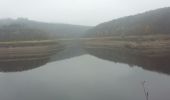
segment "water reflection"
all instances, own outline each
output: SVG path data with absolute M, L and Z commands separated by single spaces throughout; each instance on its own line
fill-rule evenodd
M 46 41 L 48 42 L 40 43 L 28 43 L 12 44 L 12 46 L 8 45 L 2 46 L 2 43 L 0 46 L 1 46 L 0 51 L 0 71 L 3 72 L 12 72 L 30 70 L 39 67 L 48 63 L 48 62 L 52 62 L 56 61 L 70 58 L 84 54 L 84 50 L 80 47 L 79 42 L 75 41 L 62 41 L 52 42 Z M 22 45 L 23 44 L 25 45 Z
M 111 61 L 115 62 L 128 64 L 130 66 L 138 66 L 142 68 L 147 70 L 154 71 L 167 74 L 170 74 L 170 57 L 167 53 L 167 55 L 155 56 L 149 56 L 151 55 L 141 53 L 142 51 L 143 50 L 138 51 L 132 50 L 134 49 L 122 48 L 124 49 L 120 48 L 116 48 L 108 47 L 106 48 L 88 48 L 86 49 L 90 54 L 102 59 Z
M 169 85 L 170 81 L 170 77 L 166 75 L 161 75 L 153 72 L 147 71 L 137 67 L 133 68 L 129 68 L 126 64 L 115 63 L 99 59 L 93 56 L 87 55 L 82 55 L 84 56 L 75 57 L 71 59 L 68 59 L 56 62 L 49 63 L 41 67 L 37 68 L 33 70 L 16 73 L 0 73 L 0 99 L 5 100 L 146 100 L 144 94 L 143 89 L 141 84 L 145 79 L 147 82 L 147 87 L 149 88 L 150 100 L 169 100 L 170 96 L 169 97 L 170 89 Z
M 1 47 L 0 52 L 0 71 L 5 72 L 11 72 L 28 70 L 39 67 L 49 62 L 53 62 L 55 61 L 62 60 L 78 56 L 85 54 L 90 54 L 99 58 L 115 62 L 128 64 L 130 66 L 135 66 L 135 65 L 147 70 L 154 71 L 167 74 L 170 74 L 170 66 L 169 68 L 170 62 L 170 55 L 166 54 L 166 55 L 160 53 L 159 56 L 155 55 L 151 55 L 147 54 L 144 50 L 138 50 L 126 47 L 124 48 L 115 48 L 107 46 L 108 47 L 91 47 L 89 46 L 85 48 L 80 45 L 80 42 L 76 41 L 69 41 L 65 42 L 61 42 L 60 45 L 55 43 L 39 45 L 18 47 Z
M 51 60 L 51 56 L 56 54 L 64 49 L 64 48 L 65 47 L 57 42 L 42 41 L 44 42 L 30 42 L 22 43 L 24 42 L 14 43 L 8 43 L 0 44 L 1 48 L 0 49 L 0 71 L 5 72 L 11 72 L 20 71 L 29 70 L 34 68 L 39 67 L 47 63 Z
M 23 60 L 9 61 L 0 61 L 0 71 L 3 72 L 10 72 L 23 71 L 33 69 L 41 66 L 45 64 L 49 61 L 49 58 L 44 58 L 46 59 L 42 59 L 34 60 L 36 59 L 30 60 Z
M 58 47 L 51 47 L 55 48 L 54 53 L 51 52 L 52 48 L 48 46 L 48 49 L 44 49 L 40 49 L 33 54 L 39 54 L 41 50 L 43 53 L 36 58 L 35 56 L 28 56 L 23 58 L 18 56 L 15 59 L 8 55 L 7 58 L 1 59 L 4 57 L 1 55 L 0 65 L 1 71 L 20 71 L 29 70 L 34 68 L 38 69 L 17 73 L 0 73 L 0 88 L 1 86 L 0 95 L 1 100 L 65 100 L 145 100 L 143 89 L 141 83 L 146 80 L 148 82 L 149 92 L 151 99 L 156 100 L 169 100 L 169 95 L 170 91 L 169 86 L 170 79 L 168 75 L 162 75 L 141 69 L 141 67 L 145 69 L 164 73 L 169 74 L 168 63 L 169 59 L 168 56 L 157 57 L 153 57 L 141 54 L 141 52 L 132 52 L 132 49 L 125 49 L 99 48 L 87 48 L 83 49 L 77 45 L 73 45 L 69 47 L 65 47 L 62 49 L 58 49 Z M 129 64 L 130 66 L 137 65 L 140 67 L 129 68 L 126 64 Z M 30 52 L 30 50 L 25 48 L 25 52 Z M 43 65 L 49 62 L 53 62 L 46 65 Z M 88 53 L 92 55 L 82 55 Z M 37 49 L 37 46 L 33 49 Z M 102 59 L 97 59 L 96 57 L 100 58 Z M 66 59 L 68 58 L 74 58 L 72 59 Z M 40 66 L 43 67 L 36 68 Z M 74 57 L 79 56 L 81 57 Z M 113 63 L 118 62 L 120 63 Z

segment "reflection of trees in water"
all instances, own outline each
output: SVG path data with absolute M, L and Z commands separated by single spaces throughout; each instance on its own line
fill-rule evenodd
M 46 59 L 30 60 L 23 60 L 9 61 L 0 61 L 0 71 L 5 72 L 10 72 L 21 71 L 28 70 L 39 67 L 47 63 L 49 59 L 50 58 L 46 58 Z
M 22 46 L 17 44 L 14 46 L 10 48 L 4 47 L 0 49 L 0 51 L 3 51 L 0 54 L 0 71 L 5 72 L 11 72 L 28 70 L 39 67 L 49 62 L 58 61 L 58 60 L 62 60 L 73 57 L 82 55 L 83 53 L 84 55 L 84 49 L 81 48 L 79 42 L 74 40 L 75 41 L 69 41 L 53 43 L 53 42 L 49 44 L 50 43 L 33 44 L 32 43 L 30 47 L 30 44 L 23 44 Z M 19 48 L 16 46 L 20 46 Z
M 145 56 L 143 53 L 142 54 L 140 49 L 138 53 L 138 51 L 134 51 L 130 49 L 120 49 L 120 48 L 118 49 L 114 48 L 116 49 L 102 48 L 89 48 L 87 49 L 86 49 L 90 54 L 100 58 L 103 59 L 115 62 L 121 63 L 125 63 L 131 66 L 136 65 L 143 68 L 144 69 L 145 69 L 149 70 L 163 73 L 170 74 L 170 57 L 169 55 L 157 56 L 150 56 L 146 54 Z
M 44 49 L 35 47 L 31 53 L 30 52 L 30 50 L 25 49 L 22 48 L 21 52 L 22 51 L 27 52 L 24 50 L 28 50 L 27 51 L 31 54 L 26 57 L 19 53 L 19 55 L 14 53 L 15 56 L 9 59 L 8 56 L 7 56 L 1 52 L 2 55 L 0 56 L 0 71 L 7 72 L 22 71 L 32 69 L 43 65 L 49 62 L 66 59 L 66 58 L 70 58 L 72 57 L 81 55 L 87 52 L 90 54 L 100 58 L 103 59 L 115 62 L 124 63 L 128 64 L 131 66 L 136 65 L 148 70 L 160 72 L 168 74 L 170 74 L 170 66 L 169 68 L 170 62 L 170 53 L 168 52 L 161 52 L 155 53 L 149 52 L 153 50 L 148 51 L 140 49 L 134 49 L 130 47 L 122 46 L 124 47 L 106 47 L 108 46 L 102 47 L 91 47 L 85 48 L 85 52 L 83 49 L 79 44 L 72 43 L 70 44 L 66 44 L 70 46 L 68 47 L 64 47 L 66 46 L 53 44 L 52 45 L 46 44 L 49 46 L 43 46 L 47 48 Z M 38 52 L 38 56 L 33 54 L 37 54 Z M 20 51 L 17 51 L 17 53 L 20 52 Z M 5 55 L 5 56 L 1 56 L 3 55 Z M 2 52 L 2 47 L 1 50 Z
M 57 61 L 67 59 L 71 59 L 69 58 L 76 57 L 82 55 L 86 53 L 82 46 L 81 41 L 77 40 L 73 40 L 71 41 L 67 41 L 65 42 L 67 43 L 63 42 L 65 46 L 65 48 L 56 54 L 50 57 L 51 58 L 50 61 Z
M 42 66 L 43 65 L 49 62 L 50 62 L 52 54 L 53 55 L 55 55 L 63 49 L 64 49 L 64 46 L 60 44 L 53 42 L 42 43 L 36 42 L 38 43 L 33 43 L 27 44 L 23 46 L 24 45 L 19 45 L 11 47 L 2 47 L 0 50 L 0 71 L 5 72 L 9 72 L 22 71 L 31 69 Z

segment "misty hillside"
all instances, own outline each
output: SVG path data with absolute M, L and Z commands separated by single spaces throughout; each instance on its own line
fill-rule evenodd
M 22 18 L 19 18 L 15 20 L 13 19 L 6 19 L 0 20 L 0 41 L 10 41 L 27 40 L 38 40 L 56 38 L 75 38 L 79 37 L 83 34 L 84 34 L 86 30 L 87 30 L 92 27 L 87 26 L 71 25 L 67 24 L 63 24 L 47 23 L 34 21 Z
M 170 34 L 170 7 L 165 7 L 167 8 L 163 8 L 155 10 L 150 11 L 136 15 L 130 16 L 125 17 L 113 20 L 112 21 L 103 23 L 95 27 L 88 32 L 89 33 L 88 36 L 114 36 L 112 35 L 116 36 L 133 35 L 141 35 L 164 34 Z

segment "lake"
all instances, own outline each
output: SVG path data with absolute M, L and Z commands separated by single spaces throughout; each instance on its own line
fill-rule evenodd
M 144 89 L 148 92 L 149 96 L 149 100 L 169 100 L 170 96 L 170 78 L 169 74 L 156 70 L 157 71 L 145 70 L 143 68 L 136 65 L 130 66 L 129 64 L 117 62 L 117 64 L 113 61 L 105 59 L 101 59 L 92 55 L 88 54 L 83 54 L 81 55 L 66 59 L 55 61 L 34 69 L 18 72 L 10 72 L 6 73 L 2 72 L 0 74 L 0 99 L 3 100 L 146 100 Z M 145 83 L 143 86 L 143 81 Z

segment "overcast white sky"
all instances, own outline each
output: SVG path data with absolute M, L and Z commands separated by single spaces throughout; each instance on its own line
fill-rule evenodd
M 0 18 L 14 18 L 21 17 L 28 18 L 32 20 L 35 20 L 47 22 L 52 22 L 57 23 L 55 22 L 64 23 L 74 24 L 87 25 L 91 25 L 93 26 L 102 22 L 109 21 L 113 19 L 121 17 L 139 13 L 150 10 L 165 7 L 169 7 L 170 5 L 170 0 L 0 0 Z

